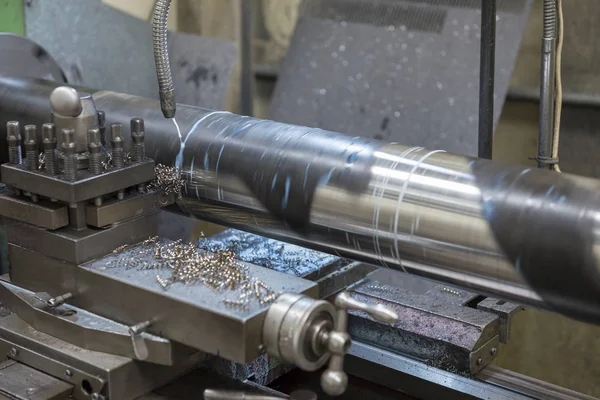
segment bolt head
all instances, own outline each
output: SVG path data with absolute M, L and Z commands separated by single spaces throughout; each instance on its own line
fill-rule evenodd
M 14 347 L 12 348 L 11 348 L 9 352 L 9 356 L 14 358 L 15 357 L 18 355 L 18 349 Z
M 497 347 L 496 349 L 495 347 L 491 349 L 490 352 L 491 355 L 494 356 L 497 354 Z
M 477 365 L 481 365 L 483 362 L 482 358 L 478 358 L 476 361 Z
M 64 373 L 66 377 L 70 377 L 69 378 L 73 376 L 73 372 L 69 369 L 66 369 Z

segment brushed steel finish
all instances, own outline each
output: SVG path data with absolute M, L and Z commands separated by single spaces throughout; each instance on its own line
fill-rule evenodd
M 132 116 L 145 119 L 146 153 L 158 163 L 180 167 L 187 182 L 178 206 L 189 215 L 347 257 L 414 273 L 500 297 L 561 312 L 586 321 L 600 322 L 600 183 L 596 180 L 465 157 L 443 152 L 345 136 L 337 133 L 261 120 L 181 105 L 174 120 L 164 120 L 157 101 L 111 92 L 96 92 L 91 96 L 98 107 L 106 112 L 107 123 L 129 123 Z M 40 98 L 47 97 L 56 84 L 4 78 L 0 80 L 0 123 L 10 117 L 31 123 L 46 117 L 35 107 L 16 107 L 24 103 L 39 104 Z M 254 172 L 263 174 L 267 184 L 252 180 Z

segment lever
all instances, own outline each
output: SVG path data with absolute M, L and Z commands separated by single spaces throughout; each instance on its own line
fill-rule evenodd
M 62 295 L 55 297 L 50 296 L 47 292 L 39 292 L 35 294 L 35 298 L 44 303 L 48 307 L 53 309 L 60 306 L 73 297 L 72 293 L 66 293 Z
M 142 335 L 151 324 L 151 321 L 146 321 L 129 327 L 129 331 L 132 342 L 134 353 L 137 359 L 142 360 L 142 361 L 147 359 L 149 354 L 148 348 Z
M 321 387 L 328 395 L 335 396 L 341 395 L 346 390 L 348 383 L 348 377 L 343 368 L 344 357 L 351 345 L 351 338 L 347 332 L 348 316 L 348 310 L 352 309 L 364 312 L 376 320 L 385 323 L 393 323 L 399 319 L 398 314 L 381 304 L 372 305 L 361 302 L 353 298 L 346 292 L 342 292 L 335 298 L 334 303 L 337 315 L 333 331 L 325 334 L 321 337 L 322 342 L 331 354 L 328 368 L 321 377 Z

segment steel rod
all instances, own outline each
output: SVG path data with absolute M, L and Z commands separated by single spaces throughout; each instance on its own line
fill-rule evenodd
M 189 215 L 347 257 L 414 273 L 493 295 L 561 312 L 573 317 L 594 322 L 600 322 L 600 181 L 521 166 L 509 166 L 487 160 L 345 136 L 341 134 L 180 105 L 176 120 L 164 120 L 156 101 L 113 92 L 99 91 L 92 94 L 98 108 L 106 111 L 106 122 L 126 125 L 132 117 L 144 118 L 146 126 L 146 154 L 158 162 L 180 168 L 186 181 L 183 197 L 176 202 L 182 211 Z M 0 129 L 9 119 L 41 125 L 48 116 L 47 97 L 56 83 L 0 78 Z
M 240 110 L 242 115 L 253 116 L 254 94 L 254 82 L 255 78 L 254 74 L 253 55 L 253 38 L 254 0 L 240 0 L 240 11 L 241 15 L 240 22 L 240 48 L 241 56 L 240 101 Z
M 496 0 L 482 0 L 481 15 L 480 67 L 479 114 L 478 158 L 492 159 L 494 126 L 494 99 L 495 77 L 495 59 L 496 37 Z

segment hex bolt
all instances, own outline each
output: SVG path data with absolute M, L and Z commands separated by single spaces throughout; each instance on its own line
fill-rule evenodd
M 103 111 L 98 111 L 97 113 L 98 121 L 98 125 L 100 133 L 100 137 L 102 146 L 106 148 L 107 147 L 106 136 L 106 123 L 105 112 Z
M 66 377 L 71 378 L 73 376 L 73 372 L 69 369 L 66 369 L 64 373 Z
M 39 156 L 37 142 L 37 129 L 35 125 L 26 125 L 24 128 L 25 138 L 24 145 L 26 154 L 25 165 L 28 170 L 32 171 L 36 171 L 38 168 Z
M 9 352 L 9 356 L 13 358 L 17 356 L 18 354 L 18 349 L 16 347 L 12 347 Z
M 100 135 L 100 130 L 97 128 L 92 128 L 88 130 L 88 150 L 90 154 L 89 159 L 89 171 L 91 174 L 98 175 L 102 173 L 102 147 Z
M 493 347 L 490 351 L 490 353 L 492 356 L 496 356 L 497 352 L 497 348 Z
M 483 360 L 482 358 L 478 358 L 476 361 L 477 365 L 482 365 L 483 361 Z
M 132 161 L 138 163 L 143 161 L 145 157 L 145 150 L 144 141 L 145 137 L 144 128 L 144 120 L 140 118 L 133 118 L 131 121 L 131 127 L 132 149 Z
M 56 126 L 52 123 L 46 123 L 42 125 L 43 148 L 44 152 L 45 168 L 47 174 L 53 176 L 58 173 L 58 167 L 56 157 L 57 140 L 56 135 Z
M 66 129 L 65 127 L 62 131 L 61 149 L 63 153 L 64 161 L 64 166 L 63 171 L 66 179 L 70 181 L 76 180 L 77 176 L 76 146 L 75 141 L 74 143 L 75 131 L 72 129 Z
M 112 139 L 111 137 L 112 157 L 112 163 L 115 168 L 124 168 L 124 150 L 123 146 L 124 144 L 122 132 L 122 124 L 111 124 L 111 131 Z
M 9 163 L 14 164 L 21 164 L 22 162 L 21 143 L 21 139 L 19 122 L 15 121 L 8 121 L 7 124 L 7 138 L 9 154 Z

